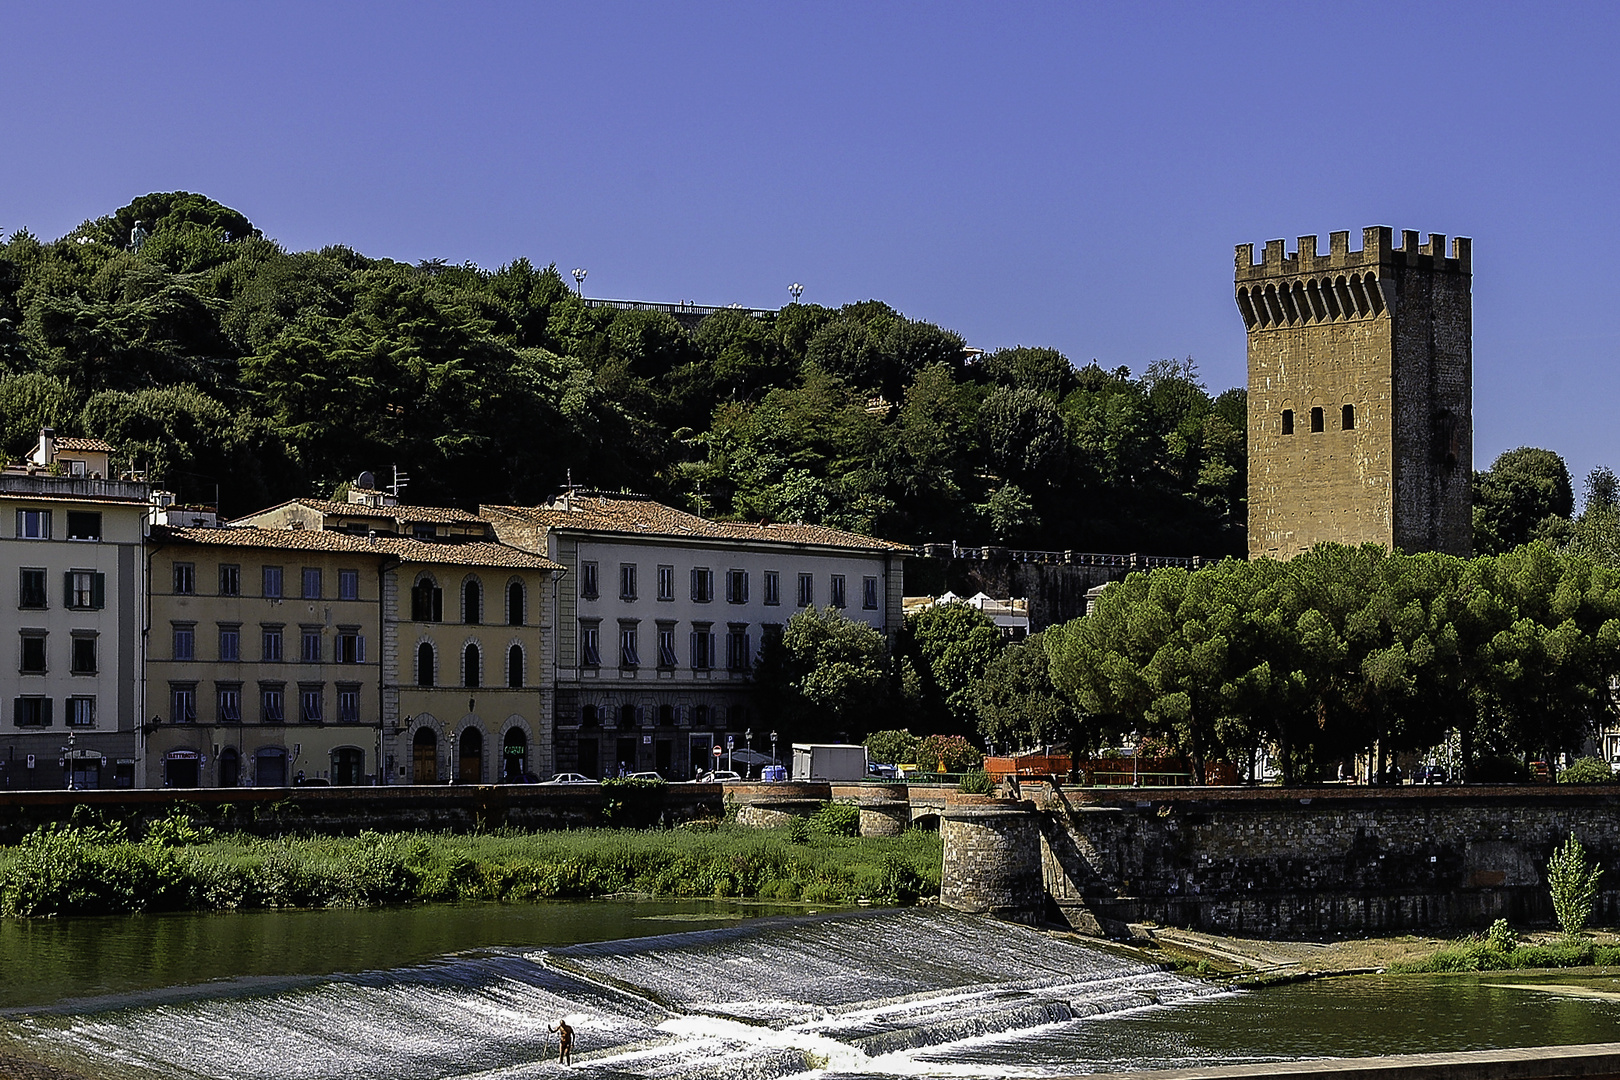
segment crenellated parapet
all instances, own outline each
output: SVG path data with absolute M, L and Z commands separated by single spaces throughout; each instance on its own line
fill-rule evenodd
M 1433 233 L 1421 244 L 1417 230 L 1403 230 L 1399 247 L 1395 245 L 1393 230 L 1383 225 L 1364 228 L 1361 250 L 1350 251 L 1348 230 L 1330 233 L 1328 253 L 1319 253 L 1316 235 L 1299 236 L 1296 251 L 1288 253 L 1284 239 L 1266 242 L 1259 262 L 1254 261 L 1254 244 L 1235 245 L 1235 298 L 1247 328 L 1252 332 L 1287 326 L 1378 318 L 1388 315 L 1393 294 L 1386 284 L 1387 279 L 1409 268 L 1432 273 L 1467 276 L 1471 275 L 1471 239 L 1452 237 L 1451 255 L 1446 254 L 1445 235 Z

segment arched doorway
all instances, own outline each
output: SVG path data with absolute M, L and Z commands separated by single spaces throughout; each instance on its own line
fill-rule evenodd
M 523 729 L 513 727 L 507 732 L 504 738 L 502 757 L 502 774 L 505 781 L 511 783 L 518 783 L 522 782 L 526 767 L 527 740 Z
M 331 755 L 330 777 L 334 785 L 356 786 L 363 783 L 364 765 L 364 752 L 358 748 L 346 747 L 334 750 Z
M 413 738 L 412 753 L 412 782 L 416 784 L 429 784 L 436 783 L 438 779 L 436 744 L 436 736 L 432 729 L 424 727 L 418 730 Z
M 219 787 L 235 787 L 240 785 L 240 758 L 235 748 L 227 747 L 220 752 L 218 763 L 219 779 Z
M 464 783 L 478 783 L 482 781 L 482 764 L 483 742 L 482 733 L 476 728 L 467 728 L 461 734 L 459 740 L 459 756 L 458 781 Z

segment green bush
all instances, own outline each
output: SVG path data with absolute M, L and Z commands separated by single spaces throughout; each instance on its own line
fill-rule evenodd
M 1518 934 L 1512 929 L 1507 920 L 1499 918 L 1493 922 L 1486 935 L 1486 941 L 1490 948 L 1505 953 L 1510 953 L 1519 946 Z
M 1580 758 L 1559 774 L 1558 783 L 1583 784 L 1602 784 L 1615 782 L 1615 776 L 1611 766 L 1600 758 L 1588 756 Z
M 987 771 L 980 769 L 974 769 L 964 774 L 959 782 L 958 789 L 961 793 L 981 795 L 990 795 L 994 790 L 995 785 Z
M 707 830 L 584 830 L 560 833 L 500 832 L 492 835 L 392 834 L 264 840 L 232 835 L 189 846 L 128 842 L 118 829 L 90 825 L 38 830 L 13 848 L 0 848 L 0 915 L 22 916 L 287 907 L 365 906 L 414 901 L 577 899 L 630 890 L 663 896 L 742 897 L 841 905 L 863 900 L 904 904 L 938 892 L 941 856 L 939 835 L 914 831 L 892 838 L 857 839 L 858 807 L 827 803 L 816 816 L 779 829 L 759 830 L 715 823 Z
M 1585 928 L 1595 905 L 1602 868 L 1594 865 L 1589 866 L 1584 848 L 1572 831 L 1562 846 L 1554 851 L 1547 865 L 1548 885 L 1556 916 L 1566 936 L 1573 938 Z
M 822 804 L 809 820 L 811 832 L 826 836 L 853 837 L 858 835 L 860 814 L 858 805 L 848 803 L 828 802 Z

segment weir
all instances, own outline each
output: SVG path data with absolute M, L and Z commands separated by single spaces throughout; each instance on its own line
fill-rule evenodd
M 1520 927 L 1550 925 L 1554 917 L 1544 881 L 1547 857 L 1573 831 L 1597 862 L 1611 866 L 1620 855 L 1620 789 L 1555 787 L 1371 788 L 1367 787 L 1106 789 L 1026 784 L 1024 801 L 954 796 L 941 815 L 944 852 L 943 904 L 1026 922 L 1051 920 L 1089 932 L 1123 934 L 1128 923 L 1149 921 L 1213 932 L 1304 937 L 1348 933 L 1390 933 L 1484 927 L 1501 917 Z M 1604 875 L 1593 921 L 1612 924 L 1620 918 L 1620 875 Z

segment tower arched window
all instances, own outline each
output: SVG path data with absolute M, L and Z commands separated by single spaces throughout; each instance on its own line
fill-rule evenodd
M 432 645 L 426 642 L 419 644 L 417 652 L 416 675 L 417 686 L 430 687 L 435 684 L 434 675 L 434 655 Z
M 471 688 L 479 687 L 481 683 L 481 658 L 479 649 L 476 644 L 470 643 L 464 648 L 463 661 L 463 686 Z
M 524 590 L 521 582 L 514 581 L 509 584 L 507 591 L 507 616 L 509 625 L 519 626 L 524 624 L 526 615 Z
M 511 688 L 521 688 L 524 684 L 524 660 L 521 646 L 514 644 L 509 647 L 507 666 L 507 685 Z

